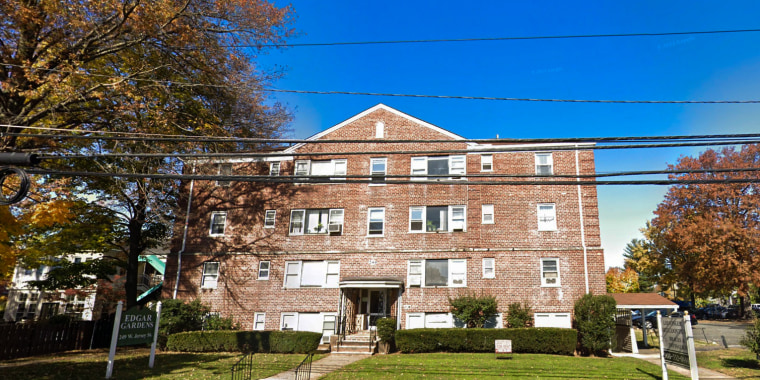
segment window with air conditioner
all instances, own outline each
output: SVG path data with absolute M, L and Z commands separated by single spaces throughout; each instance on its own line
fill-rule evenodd
M 338 177 L 343 177 L 341 178 L 310 178 L 314 181 L 321 181 L 337 179 L 344 179 L 347 172 L 347 159 L 334 159 L 332 160 L 297 160 L 295 163 L 295 175 L 297 176 Z
M 323 261 L 289 261 L 285 262 L 285 271 L 284 288 L 305 288 L 310 287 L 333 288 L 338 288 L 340 269 L 340 262 L 337 260 L 327 260 Z
M 344 223 L 344 209 L 298 209 L 291 211 L 291 216 L 289 230 L 290 235 L 319 234 L 341 234 Z
M 411 174 L 412 180 L 442 180 L 461 179 L 466 173 L 466 156 L 462 155 L 456 155 L 452 156 L 411 157 Z M 419 175 L 426 175 L 429 177 L 415 177 Z
M 410 209 L 410 222 L 409 224 L 410 232 L 453 232 L 466 231 L 466 206 L 412 206 Z
M 467 287 L 467 270 L 466 259 L 423 259 L 419 260 L 408 260 L 408 273 L 407 282 L 409 287 Z
M 542 286 L 547 287 L 560 287 L 559 264 L 559 259 L 555 258 L 541 258 L 541 282 Z

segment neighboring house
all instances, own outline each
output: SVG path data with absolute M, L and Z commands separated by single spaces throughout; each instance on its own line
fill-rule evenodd
M 8 299 L 3 318 L 5 322 L 43 320 L 58 314 L 65 314 L 76 320 L 98 320 L 103 307 L 98 297 L 103 290 L 94 285 L 90 287 L 78 289 L 61 289 L 53 291 L 41 291 L 28 285 L 30 281 L 44 280 L 52 267 L 43 265 L 36 269 L 27 269 L 17 265 L 14 271 L 11 286 L 8 290 Z M 155 255 L 146 255 L 140 257 L 138 269 L 139 274 L 138 287 L 138 302 L 155 297 L 162 284 L 165 259 Z M 65 259 L 77 263 L 100 259 L 103 255 L 99 253 L 79 253 L 66 256 Z
M 605 294 L 604 262 L 600 239 L 596 186 L 579 183 L 571 176 L 595 174 L 592 144 L 525 144 L 465 142 L 464 138 L 381 104 L 369 109 L 298 144 L 266 156 L 190 163 L 185 174 L 273 176 L 268 182 L 222 181 L 196 181 L 183 183 L 189 217 L 179 216 L 172 253 L 168 257 L 164 296 L 191 300 L 198 297 L 215 311 L 241 322 L 245 329 L 260 330 L 294 329 L 323 332 L 327 337 L 344 322 L 349 331 L 368 329 L 381 317 L 396 317 L 399 329 L 459 326 L 450 313 L 448 298 L 471 294 L 495 295 L 502 314 L 512 302 L 528 303 L 532 308 L 536 326 L 570 327 L 574 302 L 585 293 Z M 286 183 L 294 176 L 322 176 L 327 183 Z M 519 185 L 485 184 L 483 182 L 526 180 L 536 183 Z M 388 140 L 441 140 L 445 142 L 383 143 Z M 487 325 L 503 328 L 501 313 Z M 571 178 L 531 178 L 535 175 L 567 175 Z M 354 140 L 346 143 L 316 143 L 325 140 Z M 563 180 L 567 184 L 553 185 L 555 180 Z

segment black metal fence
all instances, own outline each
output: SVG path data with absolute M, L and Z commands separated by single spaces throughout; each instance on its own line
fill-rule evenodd
M 311 373 L 311 367 L 313 356 L 313 354 L 309 354 L 299 365 L 295 370 L 295 380 L 309 380 Z
M 253 353 L 248 353 L 243 356 L 236 364 L 232 366 L 231 372 L 231 376 L 232 380 L 248 380 L 252 379 Z

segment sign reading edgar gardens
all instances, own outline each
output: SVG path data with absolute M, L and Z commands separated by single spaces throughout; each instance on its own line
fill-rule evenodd
M 153 337 L 156 325 L 156 312 L 146 308 L 141 309 L 134 307 L 124 313 L 120 321 L 117 345 L 122 346 L 134 345 L 153 342 Z

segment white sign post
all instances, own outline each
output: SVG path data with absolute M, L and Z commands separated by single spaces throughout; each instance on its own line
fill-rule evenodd
M 157 304 L 156 312 L 157 316 L 155 324 L 155 328 L 154 332 L 153 341 L 151 347 L 150 357 L 149 362 L 149 368 L 153 369 L 154 363 L 155 353 L 158 335 L 158 330 L 160 322 L 162 307 L 162 303 L 160 300 Z
M 115 316 L 110 347 L 109 356 L 106 375 L 106 379 L 110 379 L 112 375 L 114 365 L 114 361 L 117 343 L 123 305 L 123 301 L 119 301 L 117 305 L 116 315 Z

